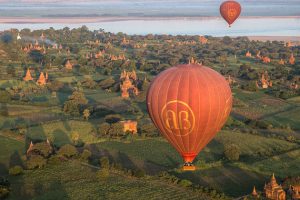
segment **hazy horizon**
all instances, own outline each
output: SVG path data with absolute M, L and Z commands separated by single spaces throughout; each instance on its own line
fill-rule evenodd
M 64 17 L 69 16 L 73 17 L 80 16 L 85 16 L 89 17 L 98 16 L 166 16 L 174 17 L 172 16 L 219 16 L 219 6 L 222 0 L 170 0 L 152 0 L 148 1 L 144 0 L 102 0 L 98 1 L 94 0 L 90 0 L 86 1 L 82 0 L 61 0 L 63 1 L 54 0 L 0 0 L 0 17 Z M 300 16 L 300 0 L 262 0 L 258 1 L 250 0 L 240 0 L 243 9 L 241 16 Z

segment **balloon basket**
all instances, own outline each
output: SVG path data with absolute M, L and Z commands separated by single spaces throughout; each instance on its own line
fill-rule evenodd
M 183 168 L 183 171 L 195 171 L 196 169 L 197 168 L 193 165 L 189 166 L 183 166 L 182 170 Z

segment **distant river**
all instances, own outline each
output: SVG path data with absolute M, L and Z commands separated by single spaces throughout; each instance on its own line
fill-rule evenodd
M 0 24 L 0 30 L 6 30 L 12 28 L 22 29 L 27 28 L 34 30 L 39 29 L 45 29 L 52 27 L 56 29 L 60 29 L 66 26 L 70 28 L 76 28 L 85 25 L 91 30 L 98 30 L 102 28 L 106 31 L 117 33 L 118 32 L 123 32 L 131 35 L 136 34 L 144 35 L 147 34 L 160 34 L 183 35 L 203 35 L 222 36 L 226 35 L 231 36 L 300 36 L 300 17 L 275 17 L 277 18 L 269 17 L 247 17 L 241 18 L 234 23 L 232 27 L 228 29 L 228 26 L 223 19 L 215 17 L 216 18 L 189 18 L 151 19 L 139 19 L 139 18 L 128 20 L 117 20 L 93 22 L 92 23 L 79 20 L 79 23 L 70 23 L 66 22 L 62 23 L 25 23 L 3 23 Z

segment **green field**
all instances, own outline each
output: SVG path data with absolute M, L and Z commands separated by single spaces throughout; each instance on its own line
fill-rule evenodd
M 65 144 L 71 143 L 72 140 L 71 135 L 75 132 L 79 134 L 79 138 L 85 142 L 89 143 L 93 142 L 97 139 L 91 134 L 90 133 L 96 126 L 91 123 L 87 121 L 71 120 L 67 120 L 63 121 L 58 121 L 50 123 L 46 123 L 40 126 L 36 126 L 28 128 L 27 135 L 28 138 L 34 140 L 44 140 L 47 138 L 51 140 L 55 145 L 59 147 Z
M 21 156 L 23 155 L 24 151 L 24 143 L 19 141 L 2 136 L 0 136 L 0 175 L 6 174 L 8 171 L 9 167 L 22 163 L 21 160 Z
M 157 199 L 176 200 L 185 199 L 210 200 L 208 196 L 194 192 L 191 190 L 174 185 L 165 183 L 154 178 L 146 179 L 148 178 L 138 179 L 133 177 L 129 177 L 115 173 L 111 173 L 107 180 L 99 180 L 96 175 L 96 169 L 84 166 L 77 162 L 69 162 L 54 166 L 48 166 L 45 168 L 27 172 L 23 175 L 18 177 L 11 177 L 12 183 L 12 193 L 9 199 L 20 199 L 21 195 L 23 200 L 32 199 L 38 199 L 42 200 L 51 199 L 58 199 L 62 200 L 66 199 L 75 200 L 88 199 L 93 200 L 104 199 L 102 200 L 110 199 L 121 200 L 126 199 L 130 200 L 135 199 Z
M 269 175 L 262 174 L 230 165 L 222 165 L 224 166 L 215 167 L 203 170 L 199 170 L 195 172 L 186 172 L 182 173 L 174 172 L 177 176 L 182 178 L 184 177 L 189 179 L 196 183 L 210 187 L 214 188 L 220 192 L 223 192 L 228 195 L 234 197 L 238 197 L 244 194 L 250 194 L 252 191 L 254 185 L 260 190 L 269 179 Z
M 293 107 L 295 106 L 288 103 L 290 102 L 287 102 L 281 99 L 270 96 L 265 94 L 261 91 L 257 92 L 252 92 L 244 91 L 237 89 L 233 91 L 236 104 L 233 110 L 235 112 L 250 119 L 256 119 L 263 118 L 274 113 L 284 111 Z
M 197 158 L 198 160 L 203 159 L 207 162 L 212 162 L 217 161 L 223 157 L 224 144 L 232 143 L 238 145 L 241 151 L 241 158 L 246 157 L 245 160 L 252 159 L 257 159 L 261 158 L 261 154 L 269 155 L 278 154 L 295 149 L 300 148 L 299 144 L 289 142 L 277 139 L 263 137 L 261 136 L 243 133 L 223 131 L 217 135 L 215 139 L 210 142 L 207 147 L 202 150 Z M 113 141 L 100 142 L 96 145 L 99 149 L 103 149 L 119 151 L 126 154 L 132 158 L 149 161 L 155 164 L 170 167 L 177 167 L 182 161 L 178 154 L 169 143 L 164 140 L 158 139 L 147 139 L 145 140 L 138 140 L 128 143 Z
M 274 171 L 281 178 L 292 175 L 297 175 L 299 172 L 297 164 L 299 161 L 299 153 L 300 145 L 293 143 L 277 139 L 264 137 L 250 134 L 226 131 L 222 131 L 197 157 L 195 162 L 201 160 L 200 168 L 194 173 L 179 173 L 175 170 L 176 174 L 183 178 L 188 178 L 196 183 L 208 186 L 212 186 L 220 191 L 232 196 L 239 196 L 246 193 L 251 190 L 253 185 L 261 187 Z M 162 170 L 180 168 L 182 161 L 178 154 L 169 144 L 162 140 L 151 139 L 145 140 L 136 140 L 130 143 L 111 141 L 98 143 L 96 146 L 92 145 L 92 149 L 99 154 L 106 155 L 116 162 L 120 162 L 127 167 L 135 167 L 142 168 L 149 173 L 156 173 Z M 223 158 L 224 145 L 229 142 L 238 145 L 241 151 L 240 161 L 235 163 L 227 163 Z
M 297 130 L 300 130 L 300 107 L 295 107 L 285 112 L 283 112 L 277 113 L 271 116 L 266 117 L 265 120 L 266 120 L 276 125 L 284 124 L 288 124 L 293 128 Z

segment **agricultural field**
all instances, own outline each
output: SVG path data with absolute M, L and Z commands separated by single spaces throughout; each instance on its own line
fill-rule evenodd
M 96 138 L 91 134 L 90 134 L 94 127 L 94 125 L 89 122 L 84 121 L 72 120 L 65 120 L 63 121 L 59 120 L 59 121 L 48 123 L 46 123 L 40 126 L 36 126 L 30 127 L 27 131 L 26 137 L 31 140 L 33 141 L 38 140 L 44 140 L 48 138 L 48 139 L 52 141 L 54 145 L 59 147 L 65 144 L 71 143 L 72 139 L 72 133 L 76 132 L 77 133 L 79 134 L 79 138 L 88 143 L 94 142 Z
M 277 125 L 284 124 L 288 124 L 292 127 L 297 130 L 300 130 L 300 118 L 299 111 L 300 113 L 300 108 L 299 106 L 291 108 L 287 111 L 280 112 L 273 115 L 269 116 L 266 117 L 265 120 L 270 122 L 273 124 Z
M 294 105 L 284 100 L 267 95 L 262 92 L 251 92 L 239 90 L 233 90 L 234 94 L 234 102 L 236 103 L 234 108 L 233 109 L 234 112 L 245 117 L 249 119 L 257 119 L 264 118 L 269 115 L 271 115 L 274 113 L 284 111 L 290 109 L 294 107 Z
M 263 186 L 264 182 L 269 179 L 270 175 L 274 172 L 280 177 L 294 176 L 298 174 L 299 153 L 300 145 L 293 143 L 276 139 L 263 137 L 258 135 L 226 131 L 222 131 L 217 136 L 199 155 L 196 159 L 198 169 L 195 173 L 187 172 L 183 173 L 180 169 L 182 161 L 176 152 L 166 141 L 154 139 L 148 140 L 136 140 L 130 143 L 127 143 L 115 141 L 101 142 L 95 145 L 91 145 L 90 149 L 94 151 L 95 154 L 106 155 L 116 162 L 119 162 L 129 168 L 137 167 L 142 168 L 147 172 L 152 174 L 167 169 L 174 169 L 173 173 L 182 178 L 188 178 L 196 183 L 208 186 L 212 186 L 223 193 L 236 197 L 246 193 L 252 189 L 253 185 L 259 186 Z M 224 145 L 229 142 L 234 143 L 240 147 L 241 153 L 239 162 L 229 163 L 223 158 Z
M 144 179 L 139 179 L 132 177 L 128 177 L 116 173 L 112 173 L 104 180 L 100 180 L 96 174 L 97 169 L 82 165 L 77 162 L 70 162 L 54 166 L 49 166 L 43 169 L 39 169 L 32 172 L 25 173 L 22 177 L 16 177 L 12 178 L 13 182 L 12 188 L 13 194 L 8 199 L 19 199 L 20 195 L 24 199 L 96 199 L 148 199 L 183 199 L 208 200 L 212 199 L 204 194 L 194 192 L 190 189 L 182 188 L 174 185 L 170 185 L 159 180 L 143 178 Z
M 7 174 L 8 172 L 8 170 L 11 166 L 18 165 L 21 163 L 21 157 L 23 156 L 24 152 L 24 143 L 15 139 L 12 139 L 8 137 L 4 136 L 3 137 L 0 131 L 0 134 L 0 159 L 0 175 Z

